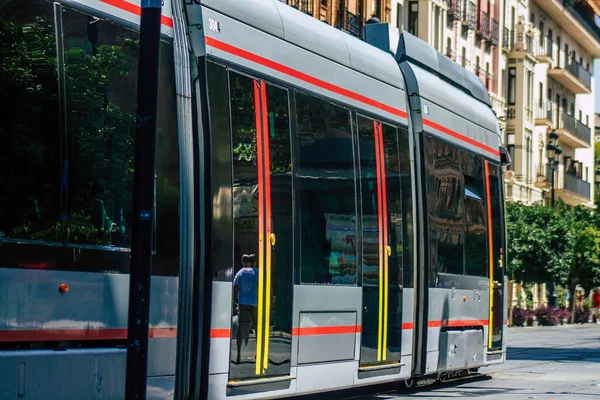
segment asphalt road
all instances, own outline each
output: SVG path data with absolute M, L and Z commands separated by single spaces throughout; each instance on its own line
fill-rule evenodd
M 508 360 L 504 364 L 479 370 L 483 375 L 477 378 L 444 384 L 437 384 L 415 390 L 399 389 L 401 385 L 389 385 L 368 389 L 355 390 L 320 396 L 319 399 L 359 399 L 363 400 L 413 398 L 418 399 L 442 399 L 465 398 L 500 399 L 577 399 L 600 400 L 600 326 L 593 324 L 571 326 L 515 328 L 510 328 L 508 332 Z

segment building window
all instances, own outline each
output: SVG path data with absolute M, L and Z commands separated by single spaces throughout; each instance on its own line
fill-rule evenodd
M 512 67 L 514 68 L 509 68 L 508 76 L 507 89 L 507 100 L 509 105 L 515 105 L 516 101 L 516 68 Z
M 464 47 L 462 47 L 461 58 L 461 64 L 463 68 L 466 66 L 466 48 Z
M 418 36 L 418 2 L 414 1 L 409 3 L 409 14 L 408 29 L 409 33 Z
M 398 29 L 400 29 L 402 25 L 402 5 L 399 3 L 397 3 L 396 12 L 396 25 Z

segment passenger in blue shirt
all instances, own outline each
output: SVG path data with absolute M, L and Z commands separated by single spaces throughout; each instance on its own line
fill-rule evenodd
M 243 268 L 237 273 L 234 279 L 234 297 L 235 301 L 238 306 L 238 322 L 239 326 L 236 337 L 237 347 L 237 363 L 240 363 L 240 355 L 242 340 L 248 345 L 249 336 L 251 331 L 256 329 L 257 319 L 258 285 L 258 278 L 259 274 L 258 270 L 255 266 L 256 258 L 255 254 L 244 254 L 242 257 Z

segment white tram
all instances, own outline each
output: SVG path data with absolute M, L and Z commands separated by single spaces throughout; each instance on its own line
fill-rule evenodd
M 386 24 L 366 24 L 363 42 L 275 0 L 166 0 L 163 6 L 155 201 L 156 209 L 148 380 L 148 398 L 268 399 L 396 381 L 460 376 L 505 359 L 506 303 L 503 263 L 505 240 L 502 167 L 508 163 L 486 89 L 479 79 L 411 35 L 394 36 Z M 140 0 L 19 0 L 0 5 L 0 171 L 0 399 L 120 399 L 124 393 L 133 158 Z

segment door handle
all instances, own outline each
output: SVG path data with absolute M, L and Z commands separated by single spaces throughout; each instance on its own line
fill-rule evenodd
M 271 246 L 274 247 L 276 242 L 276 235 L 273 233 L 272 232 L 269 236 L 271 242 Z

